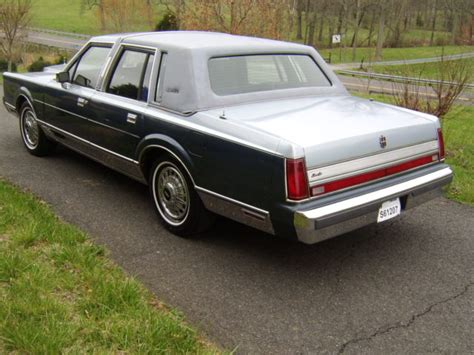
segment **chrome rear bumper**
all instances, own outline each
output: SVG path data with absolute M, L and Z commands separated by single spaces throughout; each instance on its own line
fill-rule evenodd
M 296 211 L 294 215 L 294 224 L 298 238 L 302 243 L 313 244 L 376 222 L 379 208 L 383 202 L 399 197 L 403 199 L 402 212 L 441 195 L 441 187 L 451 182 L 453 174 L 451 168 L 447 167 L 440 170 L 403 182 L 368 193 L 310 210 Z

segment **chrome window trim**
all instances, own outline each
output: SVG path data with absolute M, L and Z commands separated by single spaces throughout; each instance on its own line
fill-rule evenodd
M 70 69 L 81 56 L 86 51 L 92 46 L 96 45 L 97 46 L 110 46 L 110 49 L 113 49 L 115 42 L 100 41 L 100 42 L 93 41 L 91 40 L 86 43 L 70 60 L 66 65 L 66 66 L 63 71 L 64 72 L 69 71 Z
M 163 81 L 164 75 L 166 68 L 168 53 L 167 51 L 161 51 L 160 54 L 158 70 L 156 79 L 155 92 L 154 90 L 153 100 L 150 101 L 159 107 L 163 106 L 161 104 L 163 93 Z M 159 95 L 159 99 L 157 99 L 158 94 Z
M 121 42 L 115 50 L 113 54 L 108 61 L 107 66 L 107 71 L 104 70 L 104 74 L 102 78 L 101 84 L 98 91 L 116 96 L 123 98 L 123 96 L 113 94 L 106 91 L 107 87 L 110 83 L 112 76 L 121 57 L 121 56 L 125 50 L 136 50 L 142 52 L 146 52 L 153 55 L 154 59 L 152 65 L 152 69 L 149 81 L 149 89 L 147 98 L 146 103 L 150 103 L 150 95 L 153 90 L 151 85 L 155 76 L 157 53 L 160 51 L 155 47 L 138 45 Z M 133 100 L 136 102 L 144 102 L 139 100 Z
M 138 165 L 140 163 L 139 162 L 135 160 L 122 155 L 112 151 L 108 149 L 98 145 L 80 137 L 66 131 L 53 125 L 39 119 L 37 119 L 38 122 L 43 125 L 53 130 L 60 132 L 60 133 L 71 137 L 82 142 L 90 145 L 96 148 L 106 152 L 115 156 L 122 159 Z
M 40 100 L 36 100 L 34 101 L 50 107 L 71 115 L 73 115 L 77 117 L 92 123 L 111 129 L 131 136 L 135 138 L 140 138 L 140 136 L 131 133 L 102 123 L 88 118 L 80 115 L 58 107 L 47 103 Z
M 419 157 L 426 156 L 438 153 L 439 148 L 437 140 L 385 152 L 356 159 L 313 169 L 307 171 L 307 177 L 310 187 L 321 184 L 371 171 L 415 159 Z M 312 178 L 313 174 L 318 176 Z
M 75 65 L 76 61 L 80 59 L 85 52 L 94 46 L 99 47 L 106 47 L 110 49 L 109 53 L 107 56 L 106 62 L 101 69 L 97 81 L 95 88 L 88 88 L 96 91 L 102 86 L 104 74 L 107 69 L 110 62 L 110 59 L 114 51 L 115 42 L 111 42 L 101 41 L 102 42 L 89 41 L 74 55 L 63 70 L 63 72 L 67 72 Z M 72 83 L 72 78 L 70 75 L 70 85 L 76 85 L 82 88 L 87 88 L 82 86 Z

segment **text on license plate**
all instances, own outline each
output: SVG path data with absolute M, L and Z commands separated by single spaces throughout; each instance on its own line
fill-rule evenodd
M 400 200 L 399 198 L 396 199 L 384 202 L 380 208 L 378 212 L 377 222 L 379 223 L 388 220 L 397 216 L 400 215 L 401 211 L 401 207 Z

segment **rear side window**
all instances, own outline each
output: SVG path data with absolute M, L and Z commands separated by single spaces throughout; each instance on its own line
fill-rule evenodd
M 82 86 L 91 88 L 95 88 L 97 84 L 99 77 L 101 71 L 106 61 L 106 59 L 111 49 L 108 47 L 91 46 L 81 57 L 78 62 L 74 65 L 72 69 L 73 73 L 72 79 L 72 83 Z
M 107 92 L 124 97 L 142 101 L 147 101 L 149 89 L 149 85 L 154 57 L 154 55 L 146 52 L 131 50 L 124 50 L 113 73 L 107 89 Z
M 310 56 L 306 55 L 272 54 L 267 55 L 253 55 L 211 58 L 208 64 L 211 87 L 216 94 L 221 96 L 263 91 L 310 87 L 318 87 L 331 86 L 331 83 L 319 67 Z

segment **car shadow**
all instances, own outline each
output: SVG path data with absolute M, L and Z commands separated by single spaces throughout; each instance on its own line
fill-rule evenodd
M 372 225 L 313 245 L 309 245 L 268 234 L 223 217 L 218 216 L 214 226 L 209 231 L 185 240 L 181 240 L 180 245 L 186 244 L 190 248 L 211 249 L 224 255 L 228 254 L 244 256 L 249 259 L 261 259 L 284 268 L 306 268 L 310 269 L 319 267 L 330 268 L 339 263 L 340 259 L 349 254 L 356 254 L 357 250 L 366 248 L 379 247 L 384 239 L 390 239 L 391 244 L 398 238 L 391 230 L 392 223 L 388 225 Z M 143 206 L 149 211 L 141 211 L 147 214 L 147 219 L 154 220 L 156 224 L 155 230 L 159 231 L 160 239 L 164 235 L 171 238 L 176 238 L 164 229 L 155 215 L 154 207 L 148 196 L 148 189 L 145 185 L 119 173 L 64 147 L 58 147 L 57 154 L 53 157 L 69 164 L 77 165 L 81 169 L 89 169 L 89 178 L 93 179 L 99 177 L 106 180 L 109 185 L 114 185 L 125 194 L 143 199 Z M 133 243 L 129 246 L 133 249 Z

